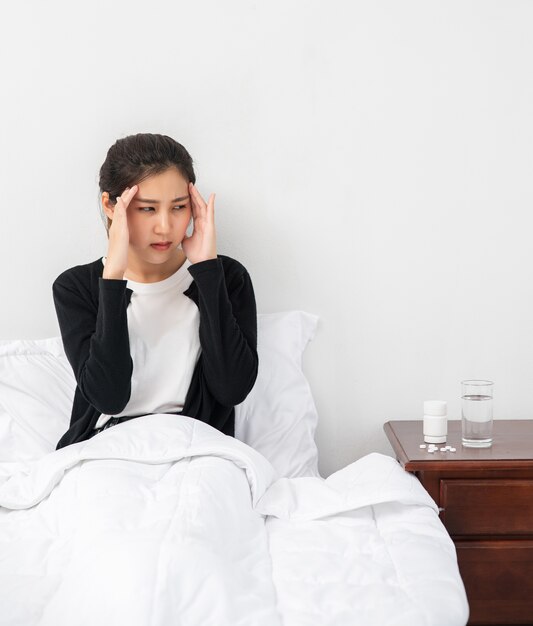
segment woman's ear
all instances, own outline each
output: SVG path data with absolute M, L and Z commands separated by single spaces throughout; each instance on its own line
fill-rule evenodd
M 113 220 L 114 213 L 114 209 L 116 202 L 114 205 L 111 201 L 108 192 L 103 192 L 102 195 L 102 201 L 103 209 L 107 217 L 108 217 Z

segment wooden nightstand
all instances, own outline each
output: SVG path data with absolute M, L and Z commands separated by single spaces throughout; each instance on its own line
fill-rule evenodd
M 441 510 L 440 517 L 456 546 L 459 567 L 465 586 L 470 607 L 469 625 L 496 625 L 533 624 L 533 420 L 494 420 L 493 447 L 484 449 L 464 448 L 461 443 L 461 420 L 448 420 L 448 440 L 439 446 L 451 445 L 457 449 L 455 453 L 439 451 L 431 454 L 418 446 L 423 443 L 422 420 L 412 421 L 389 421 L 384 424 L 384 430 L 398 460 L 405 470 L 414 473 Z

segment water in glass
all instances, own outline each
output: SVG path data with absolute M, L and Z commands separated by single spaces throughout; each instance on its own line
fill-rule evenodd
M 462 395 L 462 430 L 463 436 L 462 440 L 463 444 L 468 447 L 490 447 L 492 443 L 492 431 L 493 411 L 492 396 L 486 395 Z

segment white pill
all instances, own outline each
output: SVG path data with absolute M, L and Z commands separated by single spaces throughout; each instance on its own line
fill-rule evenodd
M 434 453 L 435 451 L 435 449 L 433 449 L 429 448 L 428 451 L 428 453 Z
M 440 451 L 443 452 L 447 451 L 447 448 L 446 447 L 442 447 L 441 446 Z
M 452 452 L 456 452 L 456 448 L 455 447 L 451 447 L 450 450 Z
M 421 448 L 425 448 L 427 447 L 426 444 L 420 444 L 419 447 Z

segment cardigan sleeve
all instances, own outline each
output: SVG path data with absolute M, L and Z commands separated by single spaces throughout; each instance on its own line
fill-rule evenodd
M 98 278 L 99 300 L 97 311 L 89 296 L 84 294 L 76 284 L 64 273 L 54 280 L 52 288 L 54 303 L 66 356 L 72 367 L 78 387 L 85 399 L 101 413 L 111 415 L 122 411 L 129 400 L 131 392 L 131 379 L 133 364 L 130 353 L 127 317 L 126 280 Z
M 251 279 L 245 268 L 241 265 L 241 271 L 232 280 L 230 285 L 226 285 L 222 260 L 218 257 L 190 265 L 188 269 L 197 284 L 200 316 L 199 337 L 202 350 L 203 368 L 203 375 L 208 388 L 219 403 L 226 406 L 235 406 L 244 400 L 253 387 L 258 374 L 257 331 L 257 318 L 255 297 Z

